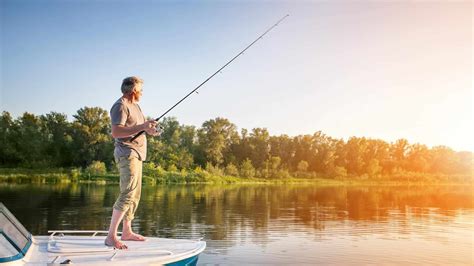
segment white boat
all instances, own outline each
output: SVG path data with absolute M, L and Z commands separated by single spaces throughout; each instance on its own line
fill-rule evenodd
M 148 237 L 146 241 L 123 241 L 128 245 L 128 250 L 118 250 L 103 244 L 108 231 L 49 231 L 50 235 L 46 236 L 32 236 L 23 226 L 8 210 L 4 205 L 0 202 L 0 265 L 49 265 L 73 264 L 96 265 L 125 265 L 129 266 L 142 265 L 196 265 L 199 254 L 206 248 L 206 242 L 201 240 L 191 240 Z

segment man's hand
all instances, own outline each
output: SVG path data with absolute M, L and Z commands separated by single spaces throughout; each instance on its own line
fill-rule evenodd
M 148 133 L 147 131 L 148 134 L 154 137 L 157 136 L 158 136 L 162 133 L 160 131 L 155 129 L 155 132 L 153 133 Z
M 155 136 L 159 134 L 159 133 L 156 128 L 158 122 L 154 120 L 147 120 L 143 125 L 143 130 L 148 134 L 152 136 Z

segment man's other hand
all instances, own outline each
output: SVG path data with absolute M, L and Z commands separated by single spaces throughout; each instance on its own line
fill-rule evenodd
M 159 132 L 156 129 L 156 125 L 157 127 L 158 122 L 154 120 L 147 120 L 143 125 L 143 130 L 148 134 L 154 136 L 158 135 Z

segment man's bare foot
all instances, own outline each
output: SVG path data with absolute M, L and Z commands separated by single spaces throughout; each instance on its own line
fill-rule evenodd
M 147 239 L 141 235 L 131 232 L 129 233 L 122 233 L 121 240 L 128 241 L 144 241 Z
M 105 245 L 111 247 L 115 248 L 116 249 L 128 249 L 127 245 L 126 245 L 120 241 L 115 237 L 110 237 L 108 235 L 104 242 Z

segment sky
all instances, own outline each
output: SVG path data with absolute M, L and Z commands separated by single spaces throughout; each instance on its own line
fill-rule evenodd
M 404 137 L 411 143 L 421 143 L 430 146 L 444 145 L 459 151 L 474 151 L 473 90 L 472 16 L 473 4 L 469 1 L 183 1 L 72 1 L 18 1 L 0 0 L 1 40 L 0 110 L 9 112 L 16 117 L 27 111 L 39 115 L 53 111 L 67 114 L 70 121 L 79 108 L 97 106 L 108 110 L 121 95 L 120 86 L 123 78 L 134 75 L 144 78 L 144 93 L 140 105 L 146 116 L 157 117 L 207 78 L 287 13 L 291 15 L 226 68 L 170 113 L 182 124 L 200 126 L 204 121 L 218 117 L 226 117 L 240 129 L 267 128 L 271 135 L 285 134 L 293 136 L 321 131 L 331 137 L 347 139 L 352 136 L 382 139 L 390 143 Z

